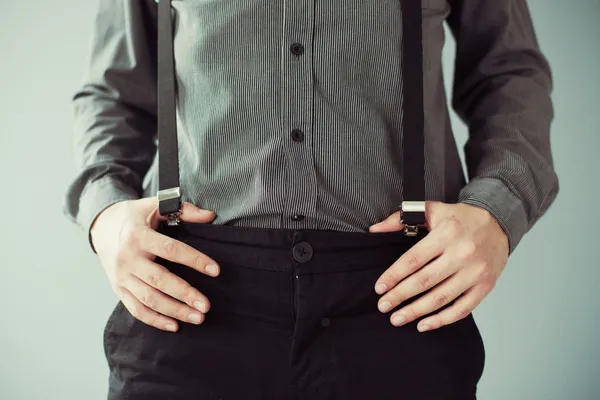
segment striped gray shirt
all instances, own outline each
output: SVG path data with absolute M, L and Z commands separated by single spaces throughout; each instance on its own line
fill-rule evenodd
M 401 9 L 398 0 L 315 1 L 311 0 L 174 0 L 174 48 L 178 86 L 178 130 L 182 199 L 218 214 L 213 223 L 252 227 L 362 231 L 393 214 L 402 199 L 403 186 L 402 153 Z M 523 236 L 554 201 L 559 188 L 551 156 L 549 130 L 553 115 L 550 68 L 538 46 L 525 0 L 485 0 L 469 1 L 423 0 L 426 200 L 467 203 L 482 207 L 495 216 L 508 236 L 511 254 Z M 156 153 L 156 0 L 100 0 L 93 30 L 91 53 L 84 81 L 74 96 L 77 173 L 65 194 L 64 213 L 87 232 L 99 212 L 115 202 L 157 194 Z M 457 40 L 452 105 L 470 128 L 465 150 L 469 183 L 464 176 L 449 119 L 441 65 L 445 21 Z M 293 55 L 293 43 L 303 44 L 303 54 Z

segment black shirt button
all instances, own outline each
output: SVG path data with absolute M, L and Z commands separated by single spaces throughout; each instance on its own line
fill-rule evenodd
M 299 129 L 294 129 L 291 133 L 292 139 L 295 141 L 299 142 L 303 140 L 304 139 L 304 135 L 302 131 Z
M 321 321 L 321 325 L 324 327 L 329 327 L 330 325 L 330 319 L 328 318 L 322 318 Z
M 296 221 L 300 221 L 304 219 L 304 215 L 302 215 L 296 214 L 291 217 L 292 220 Z
M 304 46 L 300 43 L 296 43 L 298 42 L 291 44 L 291 51 L 293 54 L 298 56 L 303 54 L 304 50 Z

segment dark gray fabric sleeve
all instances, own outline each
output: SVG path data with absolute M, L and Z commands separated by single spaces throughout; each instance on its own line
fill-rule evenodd
M 552 79 L 550 67 L 539 47 L 526 0 L 465 0 L 451 2 L 451 12 L 447 20 L 457 45 L 452 106 L 469 127 L 469 138 L 465 146 L 465 153 L 469 182 L 460 192 L 459 201 L 485 208 L 495 217 L 508 236 L 510 249 L 509 254 L 513 252 L 522 237 L 546 211 L 554 200 L 559 190 L 558 178 L 554 169 L 550 146 L 550 127 L 553 116 L 553 106 L 551 101 Z
M 85 231 L 94 252 L 89 233 L 91 226 L 102 210 L 119 201 L 140 198 L 142 194 L 142 183 L 156 153 L 156 7 L 156 3 L 151 0 L 100 0 L 94 24 L 89 58 L 83 82 L 73 97 L 74 113 L 74 146 L 77 174 L 66 191 L 63 209 L 64 214 Z

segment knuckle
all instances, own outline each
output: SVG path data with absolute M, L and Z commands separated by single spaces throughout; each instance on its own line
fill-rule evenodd
M 461 231 L 461 226 L 458 220 L 454 218 L 451 218 L 446 220 L 445 228 L 445 232 L 447 237 L 452 239 L 457 237 L 460 235 Z
M 144 322 L 148 325 L 158 328 L 162 328 L 161 324 L 162 326 L 163 324 L 161 322 L 162 318 L 161 316 L 153 313 L 150 314 L 150 315 L 145 318 L 143 322 Z
M 471 259 L 476 255 L 478 251 L 478 247 L 476 243 L 473 241 L 464 241 L 466 242 L 462 243 L 461 248 L 460 255 L 462 259 Z
M 455 318 L 456 320 L 460 320 L 465 318 L 469 315 L 470 311 L 469 309 L 462 307 L 460 308 L 458 308 L 455 312 Z
M 148 274 L 147 279 L 149 284 L 158 290 L 162 292 L 163 292 L 166 286 L 165 277 L 164 273 L 159 271 L 155 272 L 157 273 L 152 273 Z
M 400 304 L 404 301 L 404 297 L 398 290 L 394 290 L 390 292 L 389 291 L 390 296 L 389 300 L 392 305 L 394 306 Z
M 123 266 L 128 261 L 130 254 L 129 256 L 128 248 L 126 247 L 119 247 L 115 253 L 114 258 L 113 260 L 115 265 L 119 267 Z
M 442 292 L 443 293 L 438 293 L 434 298 L 434 305 L 438 308 L 443 306 L 447 303 L 449 299 L 447 295 L 446 294 Z
M 378 280 L 380 283 L 384 283 L 387 287 L 389 293 L 389 289 L 391 289 L 393 285 L 393 282 L 397 282 L 397 276 L 395 271 L 393 268 L 389 270 L 382 274 Z
M 129 274 L 124 273 L 120 272 L 122 273 L 117 272 L 114 276 L 114 278 L 113 282 L 115 286 L 122 287 L 126 286 L 128 279 Z
M 196 290 L 193 286 L 189 285 L 186 285 L 181 292 L 182 293 L 181 298 L 181 300 L 188 304 L 193 304 L 193 303 L 198 296 L 197 295 Z
M 152 309 L 155 309 L 157 302 L 155 296 L 149 293 L 145 293 L 140 296 L 140 301 L 148 307 Z
M 389 287 L 387 288 L 391 288 L 390 283 L 394 282 L 397 280 L 398 276 L 395 268 L 391 268 L 383 274 L 381 276 L 379 280 L 379 281 L 384 283 Z
M 189 313 L 189 308 L 186 304 L 180 303 L 176 306 L 175 307 L 174 312 L 174 316 L 179 319 L 181 320 L 185 320 L 189 319 L 187 317 Z
M 124 244 L 128 247 L 133 247 L 139 243 L 140 239 L 141 233 L 140 229 L 130 229 L 123 232 L 123 234 L 122 239 Z
M 159 290 L 162 290 L 164 286 L 164 280 L 161 273 L 152 273 L 147 276 L 147 281 L 154 287 Z
M 437 318 L 429 321 L 427 321 L 427 323 L 432 329 L 437 329 L 442 327 L 448 323 L 438 318 Z
M 413 253 L 415 252 L 408 252 L 407 257 L 407 261 L 408 265 L 411 270 L 414 270 L 418 268 L 420 264 L 420 259 Z
M 496 284 L 497 283 L 495 277 L 494 279 L 491 275 L 487 277 L 481 280 L 480 280 L 479 284 L 482 290 L 486 295 L 490 292 L 492 291 Z
M 489 263 L 485 262 L 483 262 L 478 265 L 475 270 L 478 280 L 486 280 L 490 277 L 491 273 L 491 267 Z
M 201 269 L 205 267 L 206 261 L 205 257 L 201 254 L 198 254 L 194 257 L 193 264 L 197 269 Z
M 161 246 L 165 256 L 168 258 L 171 258 L 175 256 L 177 249 L 176 243 L 174 239 L 169 238 L 165 240 L 164 240 Z
M 406 307 L 402 312 L 402 313 L 406 318 L 408 321 L 412 321 L 418 318 L 419 315 L 418 314 L 413 307 Z
M 493 290 L 496 284 L 496 281 L 492 279 L 490 279 L 485 282 L 484 283 L 484 290 L 489 293 L 492 289 Z
M 418 277 L 417 286 L 418 284 L 418 289 L 423 290 L 428 289 L 431 283 L 432 279 L 430 275 L 425 273 L 423 273 Z

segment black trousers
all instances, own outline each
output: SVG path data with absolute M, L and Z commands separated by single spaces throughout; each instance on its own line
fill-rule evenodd
M 110 370 L 108 399 L 146 400 L 193 399 L 253 400 L 406 399 L 446 400 L 455 399 L 476 399 L 476 388 L 484 367 L 485 353 L 481 335 L 471 314 L 456 323 L 434 330 L 421 333 L 416 328 L 418 320 L 400 327 L 392 326 L 389 317 L 391 312 L 384 314 L 377 309 L 378 296 L 374 290 L 375 281 L 391 264 L 423 236 L 408 237 L 399 232 L 382 233 L 252 228 L 188 223 L 178 226 L 160 226 L 159 231 L 186 243 L 215 259 L 221 267 L 220 277 L 210 277 L 184 266 L 158 258 L 158 262 L 196 287 L 209 298 L 211 308 L 202 324 L 196 325 L 180 321 L 178 333 L 162 331 L 140 322 L 119 302 L 108 319 L 104 334 L 104 349 Z M 424 292 L 406 301 L 403 306 L 428 292 Z

